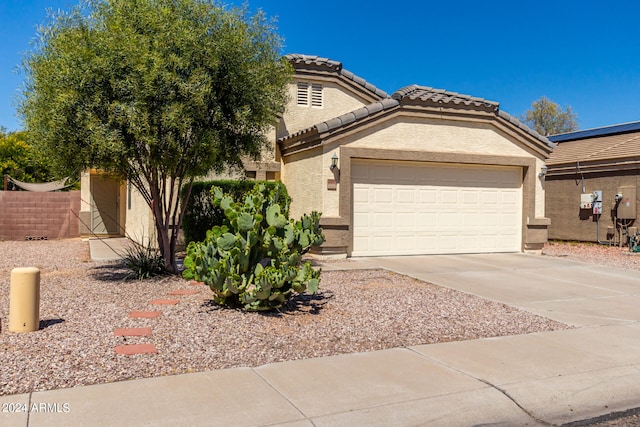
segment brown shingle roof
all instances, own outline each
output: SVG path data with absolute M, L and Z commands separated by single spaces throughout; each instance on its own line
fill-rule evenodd
M 640 132 L 636 132 L 577 140 L 559 143 L 550 157 L 547 161 L 547 165 L 551 167 L 555 165 L 582 163 L 612 161 L 633 157 L 640 157 Z

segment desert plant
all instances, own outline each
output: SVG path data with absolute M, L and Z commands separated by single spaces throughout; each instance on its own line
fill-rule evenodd
M 122 257 L 125 265 L 129 270 L 128 277 L 140 280 L 146 279 L 167 274 L 167 272 L 164 266 L 164 261 L 159 249 L 153 247 L 149 244 L 142 244 L 130 240 L 130 244 L 126 247 L 125 252 Z
M 252 311 L 270 310 L 279 307 L 295 292 L 300 293 L 306 290 L 316 294 L 319 284 L 320 270 L 314 270 L 309 262 L 301 264 L 302 256 L 313 246 L 325 241 L 319 223 L 321 213 L 304 214 L 300 221 L 289 219 L 279 204 L 284 193 L 284 185 L 280 183 L 269 190 L 262 184 L 257 184 L 252 191 L 246 194 L 241 204 L 217 187 L 212 188 L 213 204 L 223 209 L 226 218 L 223 226 L 213 226 L 203 242 L 189 244 L 184 262 L 185 270 L 182 275 L 186 278 L 201 281 L 208 285 L 214 293 L 214 301 L 223 305 L 240 307 Z M 288 212 L 288 204 L 284 210 Z
M 203 241 L 206 237 L 206 232 L 216 225 L 222 225 L 225 219 L 223 209 L 213 205 L 211 190 L 214 186 L 218 186 L 226 193 L 230 194 L 235 200 L 244 199 L 245 194 L 251 191 L 255 185 L 257 181 L 243 180 L 215 180 L 211 181 L 194 182 L 191 188 L 190 196 L 186 202 L 185 212 L 182 224 L 186 246 L 192 241 Z M 286 187 L 281 186 L 279 203 L 283 213 L 289 214 L 285 209 L 291 202 L 291 198 L 286 192 Z M 259 181 L 269 190 L 279 183 L 272 181 Z M 185 204 L 185 197 L 190 187 L 186 184 L 182 189 L 181 195 Z

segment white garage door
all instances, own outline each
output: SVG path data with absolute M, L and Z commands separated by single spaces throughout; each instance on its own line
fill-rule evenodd
M 516 252 L 521 250 L 522 184 L 521 167 L 497 167 L 408 162 L 378 162 L 353 160 L 352 166 L 353 198 L 353 256 L 438 254 L 453 253 Z

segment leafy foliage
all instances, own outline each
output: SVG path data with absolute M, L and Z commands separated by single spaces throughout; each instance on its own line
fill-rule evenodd
M 254 188 L 256 181 L 244 180 L 215 180 L 217 181 L 194 182 L 191 191 L 191 196 L 188 201 L 186 207 L 182 225 L 186 245 L 193 241 L 203 241 L 206 237 L 207 231 L 217 225 L 222 225 L 225 219 L 224 212 L 220 207 L 214 205 L 211 195 L 211 189 L 216 186 L 221 188 L 224 193 L 229 193 L 234 200 L 242 200 L 246 194 Z M 288 216 L 288 211 L 285 211 L 291 201 L 285 186 L 283 184 L 280 188 L 280 194 L 279 203 L 283 212 Z M 277 184 L 271 181 L 258 181 L 263 184 L 267 190 L 274 188 Z M 182 192 L 183 196 L 188 189 L 186 185 Z
M 568 105 L 565 111 L 556 103 L 543 96 L 538 100 L 533 102 L 530 110 L 526 112 L 522 119 L 525 123 L 534 129 L 543 136 L 547 136 L 557 134 L 571 132 L 578 129 L 577 116 Z
M 89 0 L 69 12 L 53 15 L 51 23 L 40 30 L 36 45 L 25 60 L 27 82 L 20 109 L 28 129 L 43 145 L 59 171 L 74 172 L 88 168 L 99 168 L 117 175 L 133 184 L 153 211 L 158 244 L 168 270 L 176 273 L 175 248 L 183 213 L 179 192 L 184 184 L 190 185 L 195 177 L 241 167 L 244 155 L 257 160 L 268 146 L 267 130 L 275 124 L 286 103 L 291 67 L 280 55 L 281 40 L 262 12 L 250 16 L 245 8 L 228 9 L 211 0 Z
M 50 162 L 38 150 L 36 146 L 30 142 L 26 131 L 12 132 L 6 133 L 0 128 L 0 177 L 6 174 L 20 181 L 27 182 L 47 182 L 54 179 Z
M 252 191 L 245 195 L 243 203 L 235 202 L 233 198 L 216 186 L 212 190 L 214 204 L 223 209 L 226 219 L 222 226 L 215 226 L 208 232 L 205 240 L 199 243 L 191 242 L 187 248 L 187 255 L 184 261 L 185 269 L 183 276 L 188 279 L 196 279 L 208 285 L 214 293 L 214 301 L 222 305 L 239 306 L 251 311 L 262 311 L 279 307 L 295 292 L 301 293 L 307 290 L 311 293 L 317 292 L 321 271 L 312 269 L 310 261 L 301 265 L 302 256 L 314 245 L 319 245 L 325 241 L 319 223 L 321 214 L 317 212 L 306 214 L 298 221 L 287 218 L 288 202 L 283 210 L 280 205 L 284 187 L 280 182 L 274 188 L 268 190 L 264 184 L 257 184 Z
M 130 241 L 123 256 L 123 261 L 126 267 L 130 270 L 129 277 L 141 280 L 163 275 L 167 274 L 164 265 L 163 259 L 158 249 L 149 245 L 143 245 L 134 241 Z

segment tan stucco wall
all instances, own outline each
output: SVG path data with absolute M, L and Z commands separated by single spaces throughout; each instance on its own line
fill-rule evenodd
M 136 188 L 132 186 L 128 186 L 126 190 L 127 194 L 126 207 L 126 224 L 125 226 L 128 237 L 137 242 L 143 244 L 147 244 L 151 242 L 155 244 L 156 240 L 156 234 L 152 218 L 152 213 L 142 196 Z
M 81 197 L 80 212 L 90 212 L 91 188 L 90 170 L 86 170 L 82 172 L 80 182 L 81 182 L 80 195 Z
M 350 138 L 352 147 L 367 147 L 441 152 L 459 152 L 489 155 L 512 155 L 517 156 L 530 155 L 527 151 L 517 146 L 510 140 L 498 133 L 491 125 L 482 123 L 477 124 L 452 121 L 442 121 L 397 117 L 366 131 L 366 135 L 357 134 Z
M 314 83 L 318 83 L 323 85 L 323 107 L 306 107 L 297 105 L 297 79 L 289 87 L 289 93 L 290 99 L 288 107 L 282 118 L 277 134 L 278 138 L 294 133 L 360 108 L 369 103 L 355 94 L 345 91 L 345 89 L 335 83 L 319 80 L 302 78 L 298 81 Z
M 322 186 L 323 178 L 322 167 L 323 157 L 317 154 L 318 150 L 313 150 L 288 157 L 284 163 L 281 175 L 282 182 L 286 185 L 288 192 L 292 197 L 292 203 L 290 209 L 290 217 L 298 220 L 303 213 L 308 213 L 314 210 L 323 212 L 323 190 Z

